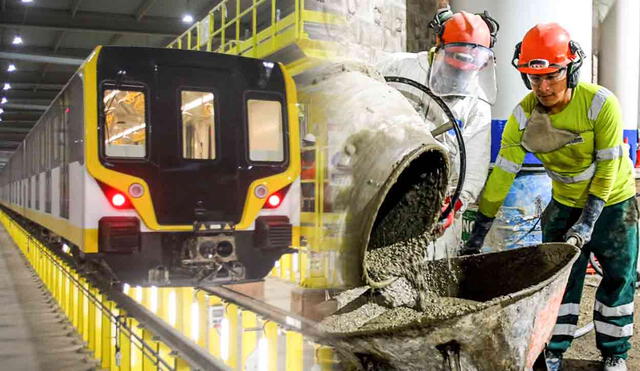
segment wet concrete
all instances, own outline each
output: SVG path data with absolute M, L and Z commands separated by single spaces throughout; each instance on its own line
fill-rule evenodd
M 428 247 L 434 239 L 433 230 L 439 216 L 444 193 L 443 179 L 440 168 L 424 161 L 415 161 L 403 172 L 387 194 L 378 212 L 371 233 L 364 264 L 370 282 L 382 282 L 396 279 L 377 293 L 382 295 L 386 304 L 395 307 L 402 305 L 424 309 L 425 305 L 424 300 L 428 290 L 421 264 L 425 261 Z
M 344 342 L 344 346 L 361 355 L 366 354 L 366 362 L 377 367 L 419 369 L 434 365 L 433 360 L 444 359 L 471 370 L 484 369 L 471 366 L 501 367 L 500 369 L 518 369 L 524 362 L 524 353 L 528 348 L 529 337 L 521 331 L 531 332 L 536 315 L 551 297 L 551 291 L 561 294 L 564 282 L 549 282 L 561 272 L 565 283 L 570 264 L 577 253 L 565 244 L 543 245 L 497 253 L 435 261 L 413 260 L 402 265 L 396 259 L 390 258 L 394 251 L 420 252 L 422 244 L 408 246 L 397 244 L 371 251 L 374 261 L 369 266 L 370 274 L 378 274 L 380 278 L 401 277 L 383 289 L 359 289 L 351 293 L 352 302 L 342 306 L 335 314 L 322 321 L 322 329 Z M 443 359 L 442 351 L 459 347 L 461 353 L 447 354 Z M 505 360 L 484 356 L 490 349 Z M 420 349 L 426 354 L 414 355 L 415 349 Z M 449 369 L 443 363 L 434 369 Z M 453 348 L 443 346 L 454 340 Z
M 534 323 L 539 312 L 549 310 L 547 302 L 553 299 L 556 309 L 571 266 L 578 250 L 565 244 L 549 244 L 490 254 L 429 261 L 427 252 L 435 237 L 433 230 L 439 216 L 446 181 L 439 167 L 427 160 L 411 162 L 387 193 L 376 214 L 362 262 L 368 285 L 347 291 L 335 298 L 337 310 L 321 322 L 320 327 L 335 338 L 346 360 L 361 360 L 360 366 L 378 369 L 441 369 L 452 362 L 459 369 L 522 369 L 530 357 L 526 352 L 540 352 L 540 346 L 528 344 L 537 336 L 545 336 L 538 327 L 550 330 L 552 325 Z M 497 352 L 505 359 L 487 358 L 485 354 Z
M 417 238 L 430 231 L 437 220 L 443 195 L 442 178 L 439 173 L 438 167 L 427 167 L 422 163 L 416 163 L 409 166 L 400 176 L 395 184 L 388 193 L 379 209 L 370 237 L 368 249 L 373 250 Z
M 410 255 L 421 251 L 421 244 L 398 244 L 375 250 L 368 255 L 374 258 L 368 265 L 371 274 L 380 279 L 399 277 L 393 283 L 382 289 L 358 289 L 358 295 L 351 298 L 352 302 L 338 311 L 338 316 L 364 303 L 375 303 L 392 311 L 400 306 L 414 311 L 396 311 L 400 314 L 406 314 L 413 319 L 419 318 L 419 324 L 424 325 L 435 320 L 461 315 L 478 309 L 479 304 L 526 289 L 551 277 L 570 257 L 560 248 L 530 248 L 514 250 L 496 254 L 488 254 L 431 261 L 417 260 L 403 262 L 393 257 L 394 253 Z M 387 323 L 388 330 L 409 323 L 400 315 L 394 316 Z

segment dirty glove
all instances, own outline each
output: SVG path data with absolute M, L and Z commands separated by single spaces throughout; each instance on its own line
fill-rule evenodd
M 450 227 L 453 223 L 456 216 L 458 212 L 463 206 L 462 200 L 458 199 L 455 204 L 453 208 L 445 219 L 441 219 L 438 224 L 437 229 L 438 227 L 438 235 L 442 235 L 446 229 Z M 441 213 L 445 212 L 451 201 L 451 197 L 447 196 L 441 209 Z
M 475 223 L 473 228 L 469 239 L 461 250 L 459 255 L 468 255 L 475 254 L 479 253 L 482 246 L 485 238 L 495 218 L 491 218 L 486 216 L 479 211 L 476 216 Z
M 568 231 L 565 236 L 565 240 L 569 240 L 571 238 L 577 239 L 576 246 L 581 248 L 590 241 L 594 226 L 604 207 L 605 201 L 595 196 L 590 194 L 581 215 L 578 220 Z

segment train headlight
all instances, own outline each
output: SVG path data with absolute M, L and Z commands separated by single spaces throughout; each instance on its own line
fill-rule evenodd
M 133 207 L 130 201 L 125 192 L 114 188 L 99 181 L 98 183 L 110 205 L 116 209 L 122 210 L 127 209 L 132 209 Z
M 116 193 L 112 195 L 111 200 L 112 205 L 117 208 L 117 207 L 121 207 L 125 204 L 126 200 L 126 198 L 120 193 Z
M 255 196 L 261 199 L 265 198 L 268 194 L 269 193 L 268 188 L 264 185 L 260 184 L 262 185 L 258 185 L 254 190 L 254 192 Z
M 281 206 L 286 196 L 289 189 L 289 186 L 285 186 L 287 187 L 281 189 L 276 192 L 273 193 L 266 198 L 266 201 L 263 206 L 264 209 L 275 209 Z
M 128 191 L 129 195 L 133 198 L 137 198 L 141 197 L 144 193 L 144 188 L 141 184 L 137 183 L 134 183 L 129 186 Z
M 272 195 L 267 199 L 267 204 L 272 208 L 277 208 L 280 204 L 282 201 L 282 199 L 277 193 Z

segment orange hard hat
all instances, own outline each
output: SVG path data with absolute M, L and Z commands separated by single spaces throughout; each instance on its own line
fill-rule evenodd
M 442 33 L 439 38 L 443 44 L 456 43 L 466 43 L 480 45 L 488 48 L 492 46 L 491 31 L 483 18 L 479 15 L 461 11 L 450 17 L 444 24 Z
M 562 68 L 566 67 L 578 57 L 577 52 L 568 32 L 556 23 L 547 23 L 545 24 L 539 24 L 530 29 L 525 35 L 521 43 L 516 48 L 516 52 L 514 56 L 514 66 L 522 73 L 529 74 L 545 74 L 554 72 Z M 517 65 L 515 62 L 517 58 Z

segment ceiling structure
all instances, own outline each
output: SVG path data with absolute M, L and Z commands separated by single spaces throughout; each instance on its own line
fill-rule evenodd
M 203 18 L 209 10 L 213 8 L 220 0 L 31 0 L 0 0 L 0 99 L 1 117 L 0 128 L 0 169 L 7 161 L 10 156 L 60 90 L 96 45 L 142 46 L 163 47 L 192 25 L 181 21 L 184 14 L 191 14 L 195 20 Z M 17 35 L 23 40 L 21 45 L 12 44 Z M 9 71 L 9 65 L 15 65 L 15 71 Z M 10 84 L 10 89 L 3 90 L 5 83 Z

